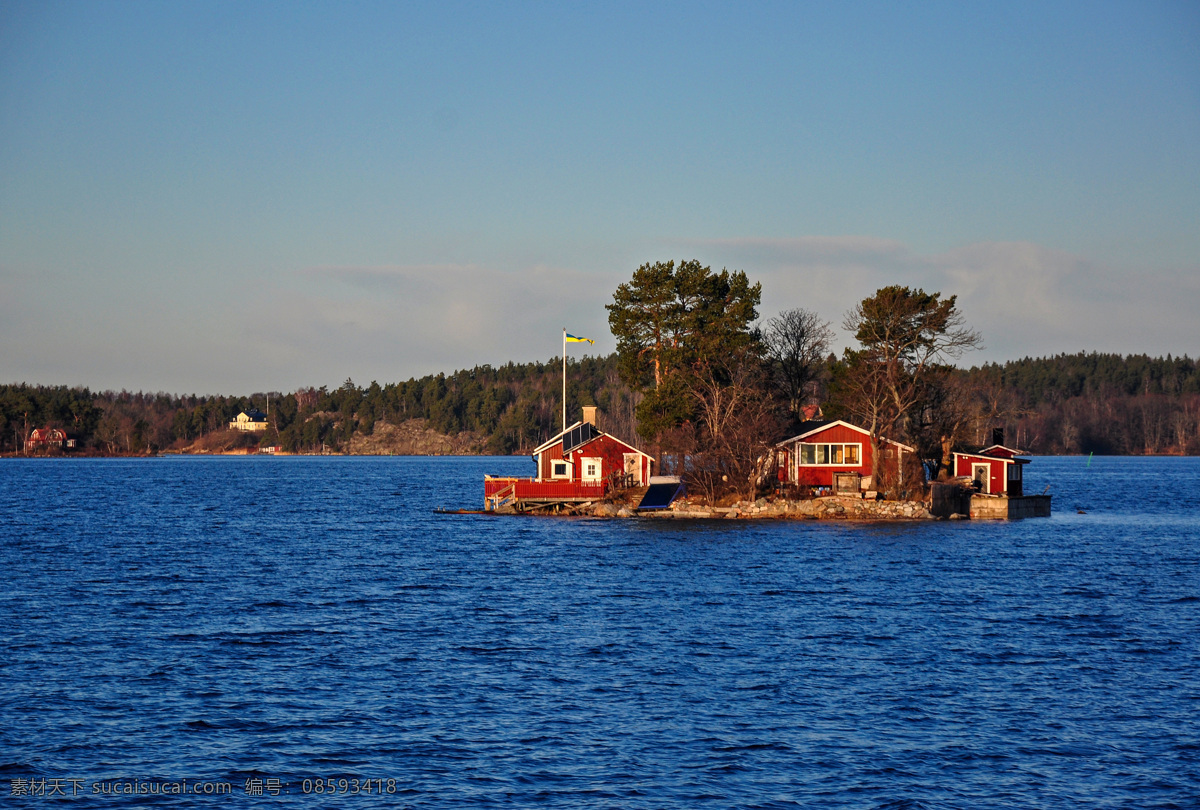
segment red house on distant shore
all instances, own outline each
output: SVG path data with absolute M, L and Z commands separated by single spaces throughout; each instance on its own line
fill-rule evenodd
M 595 423 L 595 408 L 585 408 L 584 421 L 577 422 L 534 450 L 532 456 L 537 468 L 537 476 L 532 478 L 485 476 L 485 509 L 495 509 L 510 502 L 520 505 L 539 505 L 597 500 L 614 488 L 645 485 L 649 480 L 653 458 L 635 447 L 598 429 Z
M 1023 466 L 1031 462 L 1028 458 L 1019 458 L 1020 451 L 996 444 L 974 453 L 958 452 L 953 453 L 955 476 L 969 478 L 978 483 L 980 493 L 1019 497 L 1023 496 Z
M 877 489 L 875 482 L 871 481 L 873 459 L 869 431 L 841 420 L 806 421 L 800 425 L 800 434 L 777 444 L 777 458 L 781 480 L 793 486 L 810 487 L 834 487 L 836 473 L 856 473 L 861 476 L 861 489 Z M 913 448 L 885 438 L 882 449 L 883 455 L 881 469 L 896 474 L 901 468 L 904 453 L 915 453 Z
M 46 450 L 52 447 L 61 448 L 75 448 L 76 440 L 68 438 L 66 432 L 60 429 L 48 426 L 33 430 L 25 444 L 26 451 Z

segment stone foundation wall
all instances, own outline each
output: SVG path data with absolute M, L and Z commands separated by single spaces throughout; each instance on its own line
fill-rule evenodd
M 869 520 L 913 520 L 934 519 L 923 502 L 866 500 L 861 498 L 831 496 L 806 500 L 781 500 L 769 501 L 765 499 L 737 503 L 730 507 L 710 507 L 693 504 L 687 501 L 676 501 L 669 509 L 639 512 L 638 517 L 732 519 L 846 519 Z
M 1016 497 L 973 495 L 970 501 L 970 517 L 977 519 L 1015 519 L 1037 517 L 1049 517 L 1051 513 L 1051 496 L 1043 495 Z
M 668 509 L 637 511 L 630 506 L 607 503 L 590 503 L 564 507 L 562 512 L 603 517 L 635 517 L 665 519 L 756 519 L 893 520 L 944 520 L 931 513 L 926 503 L 911 501 L 881 501 L 850 497 L 829 496 L 807 500 L 773 500 L 761 499 L 751 502 L 740 502 L 728 507 L 711 507 L 684 500 L 676 501 Z M 981 519 L 1010 519 L 1032 517 L 1048 517 L 1050 513 L 1050 496 L 1030 496 L 1015 498 L 976 495 L 970 498 L 970 517 Z M 960 519 L 967 516 L 955 513 L 950 519 Z

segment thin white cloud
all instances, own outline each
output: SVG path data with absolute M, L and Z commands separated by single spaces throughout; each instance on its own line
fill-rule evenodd
M 329 281 L 372 292 L 387 292 L 402 293 L 413 288 L 426 288 L 442 279 L 478 275 L 482 269 L 476 264 L 429 264 L 423 265 L 339 266 L 326 266 L 305 268 L 296 274 L 302 278 L 315 281 Z
M 767 264 L 806 262 L 841 264 L 854 263 L 875 259 L 892 260 L 909 254 L 909 248 L 900 241 L 860 235 L 810 236 L 786 238 L 766 238 L 750 237 L 719 239 L 681 240 L 678 245 L 706 249 L 734 251 Z
M 602 304 L 612 296 L 607 281 L 577 269 L 539 265 L 505 268 L 468 264 L 306 268 L 294 274 L 296 285 L 259 301 L 244 314 L 246 340 L 259 347 L 266 362 L 289 369 L 305 364 L 313 381 L 348 375 L 358 381 L 394 381 L 412 376 L 488 363 L 547 359 L 560 351 L 562 326 L 602 340 L 586 353 L 611 352 Z

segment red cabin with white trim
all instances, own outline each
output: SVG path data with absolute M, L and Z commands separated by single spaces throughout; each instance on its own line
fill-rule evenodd
M 1019 458 L 1020 451 L 1000 445 L 993 445 L 975 453 L 957 452 L 953 454 L 955 476 L 969 478 L 978 484 L 980 493 L 1015 497 L 1023 497 L 1023 467 L 1031 461 L 1025 458 Z
M 873 459 L 869 431 L 841 420 L 802 422 L 799 434 L 778 444 L 779 455 L 780 479 L 793 486 L 833 487 L 835 473 L 858 473 L 863 477 L 863 489 L 878 488 L 870 480 Z M 912 447 L 885 439 L 882 444 L 883 457 L 881 468 L 894 473 L 900 470 L 904 454 L 916 452 Z
M 534 450 L 532 456 L 537 468 L 536 478 L 520 478 L 485 476 L 485 506 L 495 508 L 510 500 L 533 502 L 563 502 L 597 500 L 614 488 L 645 485 L 649 482 L 653 458 L 629 444 L 597 429 L 593 422 L 583 421 L 574 424 Z
M 76 444 L 75 439 L 70 439 L 62 429 L 48 426 L 46 427 L 32 430 L 25 446 L 27 451 L 32 451 L 40 449 L 59 448 L 74 448 Z
M 533 451 L 533 458 L 537 466 L 537 481 L 593 483 L 623 475 L 630 486 L 640 486 L 649 481 L 651 457 L 633 446 L 599 430 L 589 422 L 578 422 Z

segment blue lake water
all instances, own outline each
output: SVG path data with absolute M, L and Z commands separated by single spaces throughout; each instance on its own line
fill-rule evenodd
M 55 788 L 66 794 L 53 806 L 662 807 L 971 808 L 1198 807 L 1200 794 L 1200 459 L 1038 458 L 1026 470 L 1026 491 L 1054 494 L 1054 518 L 1027 521 L 888 524 L 513 518 L 434 514 L 435 507 L 480 507 L 483 473 L 529 474 L 528 458 L 296 458 L 0 461 L 0 806 L 44 807 Z M 189 796 L 105 796 L 106 789 L 170 789 L 187 779 Z

